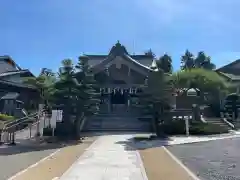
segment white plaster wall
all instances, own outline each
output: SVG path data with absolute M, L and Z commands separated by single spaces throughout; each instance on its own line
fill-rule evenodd
M 4 72 L 18 70 L 16 68 L 4 61 L 0 61 L 0 73 L 3 73 Z

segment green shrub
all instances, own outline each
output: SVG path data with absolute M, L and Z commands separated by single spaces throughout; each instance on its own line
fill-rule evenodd
M 228 133 L 228 128 L 224 126 L 221 126 L 217 124 L 207 123 L 195 123 L 190 126 L 190 134 L 195 135 L 208 135 L 217 134 Z
M 0 114 L 0 120 L 3 121 L 11 121 L 15 119 L 13 118 L 15 117 L 4 114 Z
M 185 134 L 186 130 L 185 132 L 185 122 L 181 120 L 174 120 L 173 121 L 165 122 L 162 126 L 161 124 L 160 128 L 165 134 L 173 135 L 176 135 Z
M 207 123 L 195 122 L 190 124 L 189 131 L 190 135 L 210 135 L 217 134 L 228 133 L 228 128 L 217 124 Z M 167 122 L 159 127 L 165 134 L 172 135 L 181 135 L 186 134 L 185 122 L 181 120 L 174 120 L 176 121 L 171 121 Z

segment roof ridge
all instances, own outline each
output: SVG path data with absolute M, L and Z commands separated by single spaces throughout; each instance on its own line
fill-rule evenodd
M 239 62 L 240 62 L 240 59 L 239 59 L 232 61 L 232 62 L 225 65 L 215 70 L 217 71 L 222 69 L 223 68 L 228 67 L 226 66 L 231 66 Z

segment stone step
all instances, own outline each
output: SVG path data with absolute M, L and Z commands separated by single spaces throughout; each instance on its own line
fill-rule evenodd
M 230 130 L 230 127 L 220 119 L 216 118 L 208 118 L 205 120 L 209 123 L 215 124 L 220 126 L 229 128 Z
M 86 129 L 82 132 L 152 132 L 148 129 L 111 129 L 113 128 L 109 129 L 96 129 L 92 128 L 90 129 Z

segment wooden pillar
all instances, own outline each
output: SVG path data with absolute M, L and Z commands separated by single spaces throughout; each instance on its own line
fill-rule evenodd
M 108 113 L 112 112 L 111 111 L 111 90 L 112 89 L 108 88 L 108 100 L 107 104 L 108 108 Z

